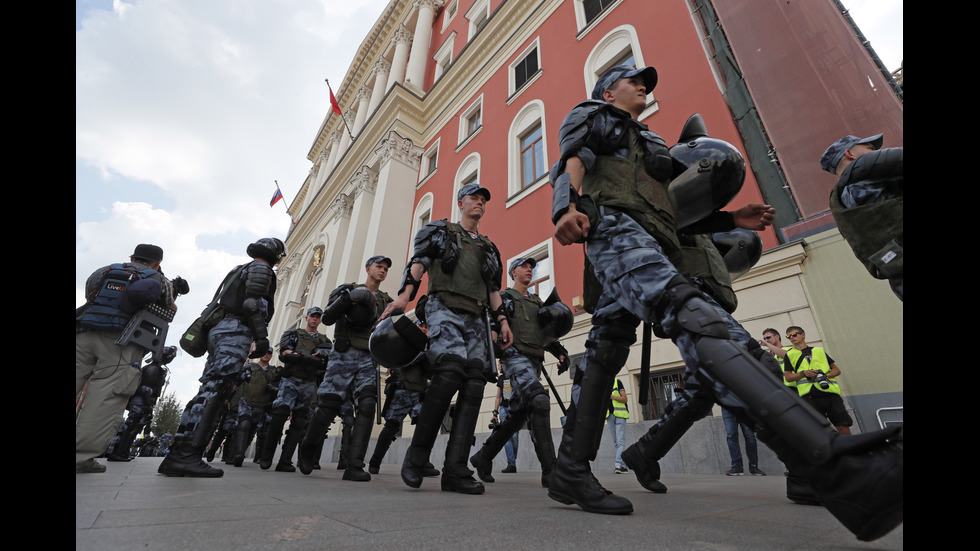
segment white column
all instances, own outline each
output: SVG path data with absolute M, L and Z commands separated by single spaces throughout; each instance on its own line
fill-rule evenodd
M 391 67 L 391 63 L 381 57 L 375 64 L 372 70 L 375 76 L 375 80 L 369 105 L 368 111 L 373 113 L 380 103 L 387 89 L 387 82 Z
M 330 142 L 330 154 L 327 163 L 327 169 L 325 173 L 328 176 L 336 165 L 336 164 L 340 155 L 340 130 L 335 130 L 331 135 L 329 142 Z
M 420 157 L 423 151 L 410 140 L 392 131 L 375 149 L 379 159 L 379 168 L 374 195 L 374 202 L 370 210 L 371 219 L 364 237 L 364 251 L 370 254 L 383 254 L 393 259 L 393 266 L 389 276 L 380 288 L 393 296 L 399 288 L 401 269 L 408 260 L 406 256 L 414 236 L 410 235 L 415 197 L 415 185 L 418 179 Z
M 435 10 L 442 6 L 444 0 L 416 0 L 415 5 L 418 9 L 417 19 L 411 51 L 407 66 L 405 82 L 414 85 L 418 90 L 423 91 L 425 71 Z
M 392 87 L 396 82 L 400 82 L 404 79 L 409 51 L 409 44 L 412 40 L 412 35 L 403 26 L 399 26 L 394 35 L 392 42 L 395 46 L 395 50 L 391 65 L 391 69 L 386 86 L 386 91 Z
M 378 175 L 376 171 L 367 166 L 363 166 L 352 178 L 350 182 L 353 189 L 351 193 L 349 230 L 342 245 L 345 252 L 339 266 L 339 278 L 338 285 L 345 282 L 361 281 L 365 275 L 364 268 L 364 261 L 372 255 L 381 253 L 376 253 L 366 246 L 365 238 L 370 229 L 370 225 L 374 222 L 371 210 L 375 202 L 375 192 Z
M 356 98 L 358 101 L 357 113 L 352 127 L 352 131 L 355 135 L 359 135 L 364 123 L 366 120 L 369 113 L 369 102 L 372 91 L 365 86 L 362 86 L 357 93 Z

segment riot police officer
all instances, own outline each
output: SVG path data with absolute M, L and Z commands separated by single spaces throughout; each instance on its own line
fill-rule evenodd
M 411 487 L 420 488 L 431 450 L 454 395 L 458 395 L 440 482 L 442 490 L 470 494 L 483 494 L 485 487 L 475 480 L 467 462 L 486 382 L 495 379 L 496 367 L 492 365 L 488 323 L 493 320 L 500 324 L 500 333 L 505 349 L 512 344 L 512 336 L 499 293 L 502 271 L 499 251 L 489 238 L 479 233 L 479 223 L 484 215 L 490 192 L 477 183 L 462 186 L 457 195 L 460 223 L 444 220 L 427 223 L 415 236 L 413 254 L 405 268 L 399 295 L 384 313 L 383 318 L 395 311 L 403 311 L 419 290 L 421 276 L 428 271 L 428 299 L 424 312 L 431 336 L 426 356 L 433 372 L 412 441 L 404 460 L 401 473 L 403 481 Z
M 276 275 L 272 268 L 287 254 L 282 240 L 274 238 L 263 238 L 247 246 L 246 253 L 253 259 L 248 263 L 237 267 L 228 273 L 233 281 L 218 301 L 224 312 L 223 318 L 208 333 L 208 355 L 198 394 L 187 403 L 170 452 L 158 468 L 158 472 L 168 476 L 223 477 L 223 470 L 212 467 L 203 461 L 204 452 L 221 412 L 226 406 L 236 386 L 239 382 L 253 342 L 258 355 L 262 355 L 269 347 L 267 324 L 274 312 L 274 297 L 276 289 Z

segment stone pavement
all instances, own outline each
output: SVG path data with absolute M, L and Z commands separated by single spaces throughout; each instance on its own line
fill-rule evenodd
M 411 489 L 401 481 L 397 465 L 385 464 L 370 482 L 343 481 L 333 463 L 308 475 L 261 470 L 249 458 L 241 469 L 219 463 L 226 475 L 217 479 L 169 478 L 155 473 L 162 458 L 139 458 L 127 463 L 106 462 L 106 474 L 76 474 L 76 551 L 94 551 L 179 549 L 189 551 L 258 550 L 335 550 L 362 549 L 396 551 L 422 549 L 505 550 L 674 550 L 776 550 L 903 549 L 903 525 L 875 542 L 860 542 L 823 508 L 797 505 L 785 499 L 785 477 L 775 473 L 762 477 L 664 473 L 667 494 L 654 494 L 641 489 L 633 475 L 599 471 L 595 475 L 606 488 L 633 501 L 634 514 L 623 516 L 596 515 L 550 500 L 540 484 L 540 471 L 524 469 L 515 474 L 494 474 L 496 480 L 483 495 L 472 496 L 440 491 L 439 478 L 427 478 L 420 489 Z

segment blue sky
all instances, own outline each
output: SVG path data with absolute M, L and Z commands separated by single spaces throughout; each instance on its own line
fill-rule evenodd
M 291 222 L 282 202 L 268 207 L 278 182 L 287 202 L 292 201 L 313 165 L 306 157 L 330 104 L 324 77 L 336 85 L 342 81 L 358 47 L 389 0 L 206 0 L 141 1 L 76 0 L 76 306 L 82 304 L 84 280 L 99 266 L 127 259 L 137 243 L 156 243 L 165 249 L 163 269 L 169 277 L 180 275 L 189 281 L 192 293 L 179 299 L 169 343 L 201 312 L 226 272 L 246 259 L 245 246 L 263 235 L 284 238 Z M 888 68 L 897 68 L 902 59 L 902 2 L 898 0 L 847 0 L 843 1 Z M 182 354 L 171 365 L 170 391 L 183 403 L 196 393 L 204 361 Z

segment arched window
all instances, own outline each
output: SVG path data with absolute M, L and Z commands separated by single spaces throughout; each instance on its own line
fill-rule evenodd
M 544 106 L 542 100 L 532 100 L 522 107 L 512 122 L 508 134 L 508 206 L 547 182 L 547 175 L 550 167 L 547 152 L 547 137 L 545 133 Z
M 640 47 L 636 29 L 631 25 L 624 25 L 612 30 L 599 41 L 587 57 L 584 67 L 584 77 L 586 97 L 591 97 L 592 91 L 599 77 L 608 69 L 616 65 L 630 65 L 636 67 L 646 67 Z M 658 111 L 659 107 L 652 91 L 648 91 L 646 107 L 639 118 L 640 121 Z
M 460 221 L 460 215 L 456 197 L 459 190 L 465 185 L 480 182 L 480 163 L 481 161 L 479 153 L 472 153 L 463 160 L 458 169 L 454 181 L 454 187 L 451 199 L 452 203 L 451 212 L 452 212 L 451 221 L 456 222 Z

